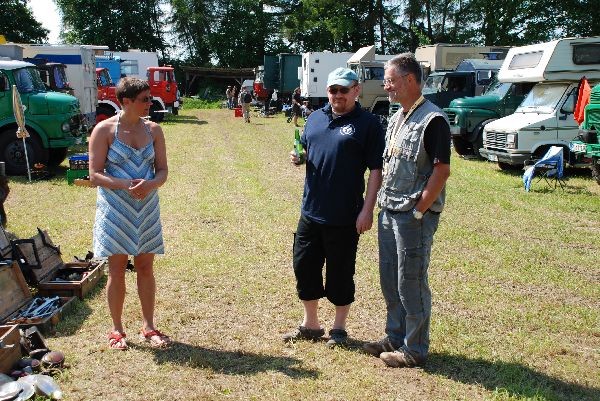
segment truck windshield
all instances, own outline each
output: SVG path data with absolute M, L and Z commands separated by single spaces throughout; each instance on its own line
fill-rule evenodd
M 56 66 L 53 70 L 54 78 L 57 89 L 63 89 L 68 88 L 68 82 L 66 76 L 64 67 L 60 66 Z
M 98 75 L 98 82 L 100 86 L 105 86 L 103 87 L 109 86 L 113 86 L 110 76 L 107 70 L 102 70 Z
M 14 71 L 14 76 L 16 83 L 17 88 L 20 93 L 45 92 L 46 91 L 45 86 L 43 82 L 40 77 L 38 70 L 34 67 L 26 67 Z
M 437 92 L 440 90 L 442 82 L 444 78 L 444 75 L 430 75 L 425 82 L 422 92 L 424 94 L 428 94 Z
M 507 93 L 510 89 L 512 84 L 510 83 L 504 83 L 496 81 L 495 82 L 495 83 L 491 85 L 487 91 L 486 90 L 485 95 L 489 95 L 498 96 L 498 97 L 503 98 Z
M 569 85 L 566 83 L 564 84 L 541 84 L 535 85 L 515 112 L 530 113 L 552 113 L 563 96 Z

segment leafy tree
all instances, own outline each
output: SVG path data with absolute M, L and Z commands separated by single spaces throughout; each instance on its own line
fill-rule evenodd
M 183 58 L 189 63 L 197 65 L 204 65 L 209 63 L 211 51 L 209 40 L 211 31 L 210 27 L 213 20 L 212 9 L 212 1 L 184 0 L 171 0 L 171 13 L 168 20 L 171 25 L 171 33 L 179 40 L 179 45 L 183 50 Z
M 162 11 L 160 9 L 160 0 L 108 0 L 101 2 L 89 0 L 55 0 L 62 15 L 63 29 L 62 37 L 68 43 L 78 43 L 102 45 L 107 45 L 111 50 L 125 51 L 131 48 L 135 48 L 146 51 L 157 51 L 164 53 L 166 47 L 163 37 Z
M 0 34 L 4 35 L 8 41 L 19 43 L 40 43 L 47 41 L 49 31 L 43 27 L 41 23 L 34 18 L 32 10 L 28 6 L 26 0 L 0 0 L 0 8 L 2 11 L 2 16 L 0 19 Z

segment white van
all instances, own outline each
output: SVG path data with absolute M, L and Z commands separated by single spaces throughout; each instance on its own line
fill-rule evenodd
M 572 116 L 577 98 L 577 85 L 582 76 L 586 76 L 592 84 L 600 80 L 600 36 L 588 38 L 569 38 L 538 44 L 514 48 L 510 50 L 498 74 L 498 81 L 503 82 L 538 82 L 529 93 L 513 114 L 491 122 L 485 126 L 483 136 L 483 147 L 479 152 L 487 159 L 497 163 L 501 169 L 523 168 L 524 162 L 532 158 L 539 158 L 553 145 L 563 146 L 568 151 L 568 143 L 578 135 L 578 125 Z

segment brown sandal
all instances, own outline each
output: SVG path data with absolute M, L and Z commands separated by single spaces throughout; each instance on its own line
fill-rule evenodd
M 172 339 L 168 336 L 155 329 L 147 331 L 143 328 L 140 331 L 140 339 L 149 343 L 152 348 L 163 348 L 167 347 L 172 344 Z
M 117 350 L 126 350 L 129 348 L 125 341 L 126 335 L 127 334 L 116 331 L 112 331 L 108 336 L 109 344 L 109 348 Z

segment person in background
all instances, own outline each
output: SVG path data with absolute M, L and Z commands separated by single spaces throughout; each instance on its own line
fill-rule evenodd
M 239 101 L 242 107 L 242 111 L 244 119 L 246 123 L 250 123 L 250 106 L 252 101 L 252 97 L 251 93 L 247 91 L 247 88 L 243 87 L 241 93 L 240 91 Z
M 293 122 L 296 127 L 300 126 L 297 121 L 299 116 L 301 116 L 302 111 L 301 109 L 301 105 L 302 99 L 300 94 L 301 92 L 299 87 L 297 87 L 294 91 L 292 97 L 292 106 Z
M 391 367 L 411 367 L 423 365 L 428 355 L 431 306 L 431 293 L 428 282 L 428 270 L 433 240 L 445 202 L 445 185 L 450 173 L 450 153 L 451 139 L 448 119 L 445 113 L 421 95 L 421 67 L 412 53 L 404 53 L 393 58 L 385 64 L 384 87 L 388 93 L 390 102 L 400 103 L 402 108 L 391 117 L 387 130 L 384 157 L 383 183 L 378 195 L 379 214 L 378 227 L 380 283 L 387 309 L 386 336 L 378 342 L 366 343 L 363 347 L 366 352 L 378 357 Z
M 136 274 L 138 295 L 140 300 L 143 318 L 140 336 L 153 347 L 166 347 L 172 340 L 155 328 L 154 319 L 156 285 L 153 268 L 155 254 L 164 254 L 164 249 L 157 189 L 167 181 L 168 172 L 165 139 L 160 126 L 143 118 L 149 115 L 152 98 L 148 82 L 135 78 L 122 78 L 117 86 L 116 95 L 122 106 L 122 112 L 96 125 L 89 140 L 89 172 L 91 184 L 98 187 L 96 214 L 93 232 L 94 257 L 108 257 L 109 273 L 107 285 L 108 304 L 112 320 L 112 328 L 108 337 L 110 349 L 124 350 L 128 348 L 122 320 L 123 307 L 126 293 L 125 272 L 129 255 L 133 256 Z
M 233 107 L 233 90 L 231 86 L 227 86 L 226 92 L 227 104 L 228 109 L 232 109 Z
M 346 345 L 348 338 L 346 322 L 355 294 L 354 278 L 356 253 L 360 234 L 370 230 L 373 222 L 373 210 L 381 180 L 382 156 L 384 145 L 383 129 L 377 117 L 362 109 L 356 98 L 360 92 L 357 75 L 351 69 L 339 68 L 329 74 L 327 84 L 329 104 L 311 114 L 307 121 L 301 139 L 305 151 L 298 157 L 295 152 L 290 153 L 291 162 L 296 165 L 306 162 L 306 172 L 300 219 L 294 239 L 293 254 L 293 267 L 296 280 L 296 289 L 304 309 L 304 318 L 298 328 L 283 336 L 284 342 L 304 339 L 317 340 L 325 334 L 318 317 L 319 298 L 326 297 L 335 307 L 335 318 L 329 334 L 328 346 Z M 370 169 L 364 201 L 365 182 L 364 178 L 366 169 Z M 323 285 L 323 269 L 326 263 L 325 281 Z

